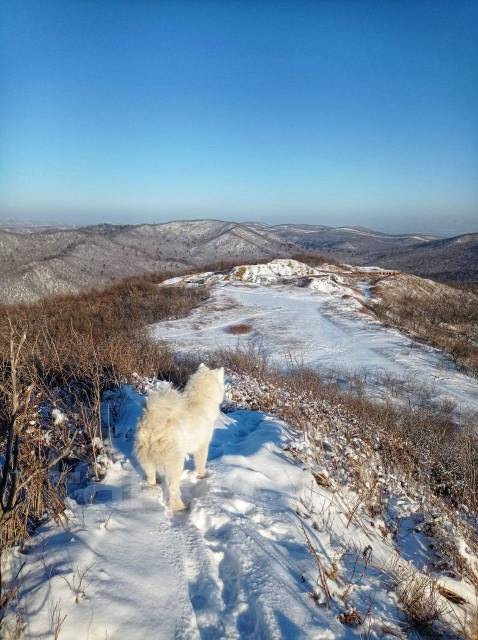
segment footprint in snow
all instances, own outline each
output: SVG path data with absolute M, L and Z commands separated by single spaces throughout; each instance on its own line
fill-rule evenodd
M 225 510 L 231 513 L 243 515 L 247 515 L 255 510 L 257 508 L 254 504 L 240 498 L 236 498 L 231 500 L 229 504 L 226 503 L 223 507 Z
M 225 516 L 208 514 L 208 512 L 203 509 L 199 509 L 192 512 L 191 517 L 192 522 L 199 530 L 204 531 L 209 531 L 219 529 L 230 520 Z
M 111 580 L 111 576 L 108 574 L 106 570 L 102 569 L 101 568 L 98 572 L 98 577 L 101 581 L 106 582 L 110 581 Z

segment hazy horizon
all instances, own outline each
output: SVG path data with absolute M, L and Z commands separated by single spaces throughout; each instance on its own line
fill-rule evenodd
M 290 5 L 264 1 L 252 2 L 109 0 L 91 3 L 78 0 L 7 0 L 3 6 L 0 34 L 1 107 L 0 218 L 43 220 L 72 224 L 163 222 L 172 219 L 210 218 L 271 223 L 297 222 L 335 226 L 358 225 L 392 233 L 423 232 L 452 235 L 478 230 L 478 5 L 468 0 L 391 3 L 377 0 L 325 2 L 298 1 Z
M 104 224 L 119 225 L 136 225 L 149 224 L 153 225 L 179 221 L 204 220 L 217 220 L 226 222 L 249 223 L 262 223 L 271 225 L 294 224 L 322 225 L 329 227 L 363 227 L 368 229 L 390 234 L 408 234 L 421 233 L 445 237 L 478 232 L 478 224 L 471 219 L 468 226 L 464 220 L 463 226 L 458 230 L 454 224 L 453 228 L 424 227 L 411 224 L 408 228 L 402 225 L 397 227 L 384 225 L 377 221 L 376 225 L 355 222 L 332 223 L 323 221 L 326 217 L 316 216 L 313 222 L 309 219 L 264 220 L 248 217 L 241 219 L 231 217 L 209 216 L 186 216 L 172 217 L 152 216 L 131 220 L 131 215 L 118 218 L 114 216 L 102 219 L 94 216 L 90 219 L 80 216 L 72 218 L 54 218 L 46 216 L 30 216 L 26 215 L 11 217 L 0 215 L 0 226 L 21 226 L 69 227 L 73 228 L 78 227 Z

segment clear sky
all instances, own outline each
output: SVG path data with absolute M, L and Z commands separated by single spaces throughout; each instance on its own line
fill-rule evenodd
M 364 0 L 266 1 L 62 0 L 2 0 L 0 24 L 0 217 L 76 223 L 161 221 L 180 218 L 211 217 L 227 219 L 364 225 L 392 231 L 436 231 L 450 234 L 478 229 L 478 2 L 457 0 Z

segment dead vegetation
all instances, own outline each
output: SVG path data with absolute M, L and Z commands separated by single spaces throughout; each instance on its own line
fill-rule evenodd
M 21 543 L 45 517 L 59 519 L 64 509 L 65 475 L 80 461 L 87 461 L 96 480 L 105 474 L 107 463 L 101 429 L 100 403 L 103 390 L 129 380 L 133 373 L 166 376 L 176 367 L 174 359 L 165 346 L 151 341 L 145 331 L 145 326 L 156 321 L 185 315 L 208 295 L 204 289 L 161 288 L 149 281 L 135 278 L 101 291 L 93 291 L 79 295 L 47 299 L 31 305 L 4 306 L 0 310 L 0 444 L 3 461 L 0 471 L 0 533 L 2 548 Z
M 399 603 L 406 614 L 411 624 L 420 629 L 430 627 L 434 622 L 438 621 L 447 610 L 446 606 L 440 597 L 436 581 L 432 578 L 424 573 L 413 570 L 409 567 L 401 565 L 394 575 L 394 585 L 398 598 Z
M 379 459 L 385 473 L 399 472 L 401 478 L 411 487 L 421 486 L 427 495 L 434 496 L 455 509 L 463 506 L 478 515 L 478 432 L 475 415 L 465 416 L 461 425 L 457 426 L 446 407 L 424 404 L 416 407 L 373 402 L 365 396 L 360 385 L 356 385 L 356 391 L 344 391 L 334 382 L 324 381 L 316 371 L 304 368 L 292 369 L 285 372 L 270 367 L 265 357 L 252 348 L 221 352 L 214 355 L 213 362 L 223 362 L 228 370 L 250 379 L 250 389 L 238 386 L 237 397 L 253 409 L 269 412 L 304 430 L 308 438 L 315 446 L 318 462 L 322 462 L 328 436 L 343 438 L 343 452 L 338 451 L 334 459 L 337 465 L 341 459 L 346 468 L 342 470 L 370 510 L 380 511 L 382 478 L 376 478 L 372 465 L 352 467 L 345 453 L 347 446 L 362 447 L 364 457 L 369 454 Z
M 298 261 L 309 265 L 312 267 L 319 267 L 325 264 L 338 266 L 342 264 L 333 258 L 313 251 L 304 251 L 295 253 L 290 256 L 292 260 L 293 259 Z
M 369 307 L 381 321 L 405 331 L 448 354 L 456 365 L 470 372 L 474 375 L 478 375 L 478 297 L 475 286 L 456 285 L 452 287 L 402 274 L 378 281 L 373 288 L 373 299 Z
M 439 629 L 459 628 L 459 638 L 473 639 L 473 621 L 477 615 L 470 604 L 459 594 L 441 585 L 433 575 L 445 575 L 478 587 L 478 566 L 465 558 L 457 543 L 457 535 L 462 537 L 475 555 L 478 551 L 478 537 L 476 533 L 478 441 L 476 420 L 469 416 L 465 425 L 456 425 L 449 412 L 438 406 L 424 404 L 417 407 L 375 403 L 366 399 L 357 384 L 355 391 L 343 391 L 335 384 L 324 380 L 314 371 L 301 368 L 285 372 L 270 367 L 266 357 L 252 348 L 216 353 L 212 361 L 225 362 L 231 374 L 232 384 L 228 394 L 233 405 L 271 413 L 303 432 L 305 447 L 287 447 L 287 451 L 310 469 L 317 486 L 336 496 L 340 486 L 354 493 L 350 503 L 341 503 L 346 529 L 353 523 L 370 535 L 375 529 L 390 546 L 392 563 L 380 569 L 391 583 L 408 628 L 428 637 L 441 637 Z M 390 496 L 403 496 L 419 506 L 415 529 L 427 537 L 436 557 L 422 572 L 401 559 L 394 549 L 399 526 L 389 508 Z M 310 595 L 320 604 L 330 606 L 331 583 L 337 579 L 325 565 L 327 559 L 321 556 L 309 536 L 308 545 L 317 566 L 317 587 Z M 346 625 L 357 625 L 368 619 L 367 615 L 350 607 L 340 614 L 339 620 Z M 320 524 L 317 514 L 309 515 L 305 509 L 303 518 L 310 518 L 311 528 L 328 531 L 327 515 Z M 363 549 L 356 553 L 366 572 L 368 560 Z M 349 606 L 346 589 L 343 600 Z M 469 610 L 473 616 L 464 622 Z M 350 584 L 354 581 L 354 569 Z
M 251 325 L 247 323 L 238 323 L 240 324 L 232 325 L 230 326 L 226 329 L 228 333 L 235 335 L 242 335 L 250 333 L 252 330 L 252 325 Z

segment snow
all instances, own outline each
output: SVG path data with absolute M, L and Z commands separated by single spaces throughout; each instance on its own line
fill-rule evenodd
M 282 278 L 299 277 L 304 276 L 317 275 L 318 271 L 310 266 L 295 260 L 277 259 L 265 264 L 260 264 L 239 266 L 232 269 L 230 273 L 230 279 L 256 283 L 269 284 L 277 283 Z
M 346 638 L 349 632 L 331 612 L 320 607 L 309 597 L 314 566 L 295 513 L 302 498 L 310 500 L 311 475 L 282 450 L 292 437 L 283 424 L 264 414 L 250 411 L 233 411 L 229 425 L 220 424 L 214 435 L 208 462 L 209 477 L 198 481 L 190 467 L 184 471 L 183 494 L 190 504 L 190 511 L 173 517 L 164 506 L 160 489 L 147 487 L 131 452 L 136 423 L 143 407 L 143 397 L 130 387 L 122 389 L 122 415 L 116 430 L 114 463 L 103 483 L 95 485 L 82 506 L 70 500 L 70 520 L 62 529 L 50 524 L 43 527 L 19 557 L 26 563 L 26 579 L 22 587 L 23 615 L 27 622 L 26 638 L 50 638 L 51 617 L 55 607 L 66 617 L 61 630 L 61 639 L 148 638 L 176 639 L 215 638 Z
M 334 229 L 337 231 L 345 231 L 361 235 L 372 237 L 376 237 L 380 238 L 384 237 L 384 234 L 377 234 L 367 230 L 363 230 L 349 227 L 338 227 Z
M 452 241 L 456 244 L 460 244 L 470 242 L 476 242 L 478 239 L 478 234 L 474 233 L 475 234 L 468 234 L 459 236 L 455 239 Z
M 309 443 L 277 418 L 256 411 L 235 409 L 217 424 L 209 452 L 208 477 L 198 481 L 189 462 L 183 474 L 182 491 L 190 510 L 173 516 L 164 504 L 161 488 L 147 486 L 132 452 L 136 424 L 144 406 L 144 396 L 128 385 L 115 393 L 109 392 L 104 405 L 114 404 L 120 412 L 103 408 L 108 415 L 119 414 L 112 443 L 112 463 L 104 482 L 86 486 L 84 500 L 70 502 L 69 520 L 61 527 L 46 523 L 14 559 L 26 565 L 20 592 L 26 639 L 53 637 L 52 620 L 57 612 L 64 620 L 59 637 L 63 640 L 116 638 L 178 640 L 228 639 L 303 640 L 359 638 L 368 627 L 343 625 L 338 618 L 346 612 L 356 611 L 378 630 L 387 628 L 393 637 L 405 638 L 401 630 L 405 620 L 390 585 L 390 575 L 398 571 L 414 572 L 436 554 L 419 528 L 418 505 L 403 495 L 389 494 L 387 511 L 401 524 L 395 541 L 380 534 L 381 518 L 372 519 L 353 509 L 358 497 L 330 480 L 330 488 L 316 484 L 313 474 L 327 476 L 326 467 L 301 463 L 291 452 L 306 460 Z M 448 578 L 445 584 L 469 600 L 473 587 Z M 308 547 L 308 540 L 315 547 L 325 572 L 330 601 L 323 587 L 315 557 Z M 350 460 L 358 460 L 361 454 L 349 447 Z
M 67 416 L 57 408 L 52 409 L 52 416 L 54 423 L 55 427 L 63 424 L 67 421 Z
M 356 373 L 365 374 L 369 393 L 381 396 L 383 379 L 391 377 L 411 386 L 421 384 L 435 401 L 451 400 L 464 410 L 478 410 L 478 381 L 461 372 L 438 350 L 415 341 L 395 329 L 388 328 L 362 311 L 362 305 L 357 302 L 369 297 L 369 290 L 363 282 L 359 282 L 354 296 L 342 297 L 348 292 L 341 289 L 333 293 L 321 291 L 289 285 L 253 285 L 235 281 L 219 283 L 211 288 L 211 299 L 186 318 L 158 323 L 151 328 L 156 339 L 172 342 L 178 351 L 201 353 L 216 349 L 255 346 L 267 353 L 271 360 L 280 365 L 294 364 L 311 366 L 324 373 L 337 372 L 337 378 L 346 379 Z M 252 332 L 239 336 L 229 332 L 230 327 L 241 322 L 251 325 Z M 333 280 L 313 280 L 319 287 L 321 282 L 329 283 Z
M 132 453 L 136 425 L 144 407 L 144 396 L 130 385 L 115 392 L 107 392 L 102 415 L 117 416 L 111 446 L 112 463 L 103 482 L 88 485 L 69 504 L 68 520 L 60 527 L 52 523 L 44 524 L 23 550 L 14 550 L 14 564 L 26 563 L 20 593 L 26 639 L 53 637 L 52 620 L 58 613 L 62 620 L 60 640 L 160 638 L 164 640 L 242 639 L 257 640 L 357 639 L 372 625 L 382 637 L 406 637 L 402 631 L 405 620 L 389 581 L 394 572 L 414 572 L 438 556 L 421 528 L 420 504 L 387 486 L 386 515 L 399 524 L 394 540 L 379 532 L 385 521 L 380 517 L 372 518 L 356 508 L 361 498 L 332 479 L 318 485 L 313 476 L 329 478 L 326 466 L 305 462 L 309 453 L 309 440 L 278 419 L 258 411 L 235 409 L 217 423 L 209 453 L 207 478 L 198 480 L 189 461 L 182 475 L 182 494 L 190 510 L 174 515 L 165 506 L 160 486 L 149 488 Z M 471 602 L 473 587 L 450 577 L 445 584 Z M 368 623 L 355 628 L 339 621 L 343 613 L 355 611 Z M 326 574 L 327 597 L 316 558 L 307 545 L 311 542 Z M 360 464 L 360 449 L 347 446 L 346 457 Z M 336 452 L 324 439 L 324 456 L 332 465 Z M 237 387 L 234 379 L 227 384 L 228 394 Z M 371 473 L 375 463 L 369 459 Z
M 315 291 L 327 294 L 345 296 L 353 298 L 357 296 L 357 291 L 344 285 L 344 280 L 339 275 L 328 274 L 322 277 L 312 277 L 307 287 Z
M 413 574 L 424 567 L 435 569 L 441 561 L 438 533 L 434 538 L 426 528 L 440 522 L 471 567 L 477 559 L 451 525 L 446 512 L 433 514 L 434 505 L 421 494 L 407 494 L 400 478 L 385 474 L 377 453 L 364 452 L 363 443 L 343 438 L 339 431 L 321 432 L 319 414 L 313 431 L 321 440 L 314 450 L 309 437 L 271 415 L 249 409 L 247 398 L 258 393 L 236 375 L 227 381 L 230 412 L 217 421 L 209 453 L 207 479 L 197 479 L 191 461 L 187 461 L 182 480 L 182 493 L 189 510 L 173 515 L 164 503 L 161 487 L 148 487 L 132 452 L 136 426 L 146 401 L 141 391 L 166 384 L 136 377 L 136 385 L 104 393 L 102 413 L 108 429 L 107 458 L 98 441 L 97 461 L 104 466 L 104 481 L 84 484 L 81 467 L 69 479 L 68 517 L 60 525 L 45 522 L 22 550 L 16 549 L 11 557 L 12 567 L 25 563 L 19 595 L 26 639 L 54 638 L 53 618 L 62 619 L 60 640 L 160 638 L 164 640 L 326 640 L 368 637 L 411 637 L 392 585 L 394 575 Z M 428 384 L 432 399 L 450 398 L 465 407 L 478 409 L 478 382 L 457 371 L 437 350 L 419 344 L 363 314 L 361 302 L 370 296 L 369 285 L 356 269 L 355 287 L 335 267 L 305 270 L 299 262 L 278 260 L 268 264 L 235 268 L 228 278 L 212 272 L 172 279 L 162 286 L 210 284 L 212 297 L 187 318 L 157 324 L 151 329 L 157 338 L 174 342 L 178 351 L 189 353 L 239 345 L 260 347 L 277 363 L 307 364 L 324 372 L 339 366 L 347 372 L 367 371 L 369 388 L 376 393 L 380 386 L 379 373 Z M 347 467 L 369 473 L 370 482 L 380 482 L 383 489 L 383 511 L 375 518 L 366 511 L 362 496 L 340 479 Z M 439 574 L 440 582 L 473 603 L 474 586 L 449 572 Z M 252 325 L 250 334 L 238 336 L 227 330 L 238 322 Z M 357 627 L 342 623 L 348 614 L 359 616 L 365 623 Z M 339 425 L 342 418 L 323 405 L 327 421 Z M 54 421 L 64 419 L 60 411 L 52 410 Z

